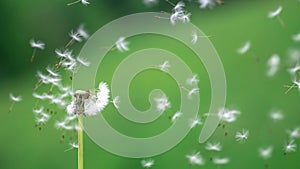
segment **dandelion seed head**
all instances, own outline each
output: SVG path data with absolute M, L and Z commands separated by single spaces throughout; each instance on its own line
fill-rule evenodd
M 69 36 L 73 39 L 78 42 L 81 42 L 82 40 L 80 34 L 78 32 L 74 32 L 72 29 L 71 32 L 70 31 Z
M 81 3 L 86 6 L 90 4 L 88 1 L 89 0 L 81 0 Z
M 292 39 L 296 42 L 300 42 L 300 31 L 299 33 L 292 36 Z

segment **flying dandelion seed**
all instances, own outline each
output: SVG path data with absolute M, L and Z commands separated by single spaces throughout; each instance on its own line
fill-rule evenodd
M 149 7 L 157 4 L 158 2 L 158 0 L 143 0 L 143 2 L 146 6 L 150 6 Z
M 249 131 L 244 129 L 241 130 L 243 131 L 240 131 L 236 132 L 236 133 L 235 137 L 237 142 L 243 143 L 244 142 L 248 139 L 249 135 Z
M 208 142 L 206 145 L 205 149 L 209 151 L 221 151 L 222 147 L 220 143 L 221 142 L 216 142 L 214 143 Z
M 275 75 L 278 72 L 280 64 L 280 58 L 278 54 L 273 54 L 269 59 L 267 63 L 268 68 L 267 75 L 267 76 L 271 77 Z
M 168 71 L 171 66 L 169 62 L 170 61 L 164 61 L 163 63 L 158 66 L 160 70 L 164 72 L 168 72 Z
M 88 1 L 89 0 L 79 0 L 66 4 L 69 6 L 76 4 L 81 2 L 84 6 L 86 6 L 90 4 Z
M 191 119 L 189 125 L 190 129 L 191 129 L 197 126 L 198 125 L 202 125 L 202 121 L 201 120 L 198 116 L 198 115 L 193 119 Z
M 225 157 L 221 158 L 220 157 L 216 157 L 213 159 L 213 163 L 217 165 L 224 165 L 229 163 L 230 161 L 230 159 Z
M 184 114 L 181 112 L 177 112 L 172 116 L 171 120 L 173 123 L 177 121 L 176 120 L 182 116 Z
M 192 154 L 186 155 L 186 157 L 188 160 L 190 165 L 204 165 L 205 163 L 205 162 L 201 155 L 200 156 L 200 152 L 196 152 L 198 153 L 194 153 Z
M 198 76 L 199 75 L 195 74 L 194 75 L 186 80 L 186 83 L 189 85 L 197 85 L 199 82 Z
M 280 111 L 273 111 L 271 112 L 270 113 L 270 118 L 275 121 L 279 121 L 283 119 L 284 117 L 283 113 Z
M 241 112 L 237 110 L 228 110 L 224 108 L 220 109 L 218 113 L 218 116 L 222 122 L 223 121 L 230 123 L 235 122 L 237 120 L 237 116 L 241 114 Z
M 91 63 L 84 58 L 81 58 L 79 55 L 76 59 L 78 62 L 79 63 L 84 66 L 87 67 L 89 67 Z
M 154 160 L 150 159 L 144 159 L 146 160 L 142 160 L 141 163 L 142 167 L 145 168 L 151 168 L 154 164 Z
M 292 38 L 295 42 L 300 42 L 300 33 L 293 35 Z
M 272 156 L 273 148 L 272 146 L 269 146 L 265 148 L 259 148 L 259 153 L 260 157 L 261 157 L 266 160 L 267 159 L 268 159 Z
M 171 104 L 168 99 L 164 94 L 163 96 L 155 99 L 156 104 L 156 108 L 158 112 L 163 113 L 167 108 L 171 108 Z
M 212 9 L 215 5 L 215 0 L 198 0 L 198 3 L 201 5 L 199 7 L 203 9 L 204 8 L 208 8 Z
M 9 97 L 12 102 L 9 108 L 8 112 L 11 112 L 13 108 L 15 103 L 18 102 L 22 101 L 22 97 L 20 96 L 15 96 L 11 93 L 10 92 Z
M 242 55 L 243 55 L 248 52 L 251 46 L 251 42 L 249 41 L 245 42 L 245 43 L 242 47 L 237 50 L 238 53 Z
M 126 41 L 125 37 L 120 37 L 116 42 L 115 44 L 118 51 L 122 52 L 129 51 L 129 46 L 128 48 L 129 42 Z
M 37 49 L 44 50 L 45 46 L 45 43 L 44 43 L 40 41 L 34 41 L 34 39 L 31 39 L 30 41 L 30 45 L 33 49 L 33 53 L 32 54 L 30 62 L 31 61 L 32 63 L 35 57 L 36 51 Z
M 287 130 L 287 132 L 289 136 L 290 139 L 296 139 L 300 138 L 300 127 L 297 127 L 291 130 Z
M 120 96 L 115 96 L 117 97 L 113 98 L 113 102 L 112 100 L 114 106 L 118 109 L 119 109 L 120 100 Z
M 192 36 L 192 38 L 191 43 L 195 45 L 198 41 L 199 38 L 209 38 L 212 36 L 201 36 L 196 33 L 198 32 L 193 32 L 191 36 Z
M 294 142 L 294 140 L 291 140 L 287 142 L 284 146 L 284 152 L 285 154 L 289 153 L 297 151 L 296 150 L 297 146 Z
M 275 18 L 276 17 L 279 21 L 283 28 L 285 25 L 285 24 L 283 20 L 281 19 L 280 14 L 281 13 L 283 9 L 282 6 L 279 6 L 276 10 L 272 11 L 269 12 L 268 17 L 271 18 Z

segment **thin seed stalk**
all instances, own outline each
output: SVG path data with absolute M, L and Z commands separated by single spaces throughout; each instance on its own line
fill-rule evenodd
M 80 2 L 80 0 L 76 0 L 78 1 L 72 2 L 67 4 L 67 6 L 73 5 Z
M 82 127 L 83 129 L 82 120 L 82 115 L 81 113 L 78 117 L 78 122 L 79 126 L 78 133 L 78 169 L 83 169 L 83 132 Z

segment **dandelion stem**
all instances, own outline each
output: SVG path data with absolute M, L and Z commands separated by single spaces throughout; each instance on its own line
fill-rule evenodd
M 278 15 L 277 17 L 282 27 L 285 27 L 285 24 L 281 17 Z
M 78 1 L 72 2 L 67 4 L 67 6 L 70 6 L 80 2 L 80 0 L 76 0 Z
M 287 91 L 284 93 L 286 94 L 293 88 L 297 86 L 294 84 L 290 86 L 285 86 L 283 87 L 288 87 Z
M 78 117 L 78 123 L 79 127 L 78 132 L 78 169 L 83 169 L 83 132 L 82 127 L 83 129 L 82 124 L 82 115 L 81 113 Z
M 66 45 L 65 48 L 67 48 L 71 46 L 74 42 L 74 41 L 73 37 Z
M 13 101 L 10 106 L 8 112 L 10 113 L 11 112 L 13 107 L 15 103 L 14 101 Z
M 173 6 L 174 6 L 176 5 L 168 0 L 166 0 L 166 2 Z
M 36 50 L 36 48 L 34 48 L 32 56 L 30 61 L 33 62 L 35 56 Z

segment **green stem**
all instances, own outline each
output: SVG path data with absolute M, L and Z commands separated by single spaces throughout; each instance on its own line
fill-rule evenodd
M 79 115 L 78 118 L 78 123 L 79 127 L 78 132 L 78 169 L 83 169 L 83 132 L 82 127 L 83 129 L 82 120 L 82 115 Z

